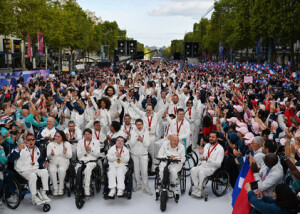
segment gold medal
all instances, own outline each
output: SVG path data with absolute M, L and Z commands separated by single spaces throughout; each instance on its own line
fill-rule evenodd
M 121 160 L 119 159 L 118 158 L 116 162 L 119 164 L 121 163 Z
M 35 162 L 31 162 L 31 166 L 34 166 L 35 164 Z

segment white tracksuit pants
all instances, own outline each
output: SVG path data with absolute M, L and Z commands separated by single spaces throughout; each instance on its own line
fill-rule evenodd
M 83 173 L 84 175 L 84 182 L 83 182 L 85 190 L 89 190 L 90 188 L 91 177 L 92 171 L 96 166 L 96 163 L 92 162 L 89 163 L 88 164 L 87 162 L 86 167 Z M 78 164 L 76 167 L 76 172 L 78 169 L 81 165 L 82 164 Z
M 139 156 L 133 155 L 131 156 L 134 163 L 134 173 L 136 182 L 138 186 L 141 186 L 141 182 L 143 182 L 143 188 L 148 187 L 148 155 L 143 155 Z M 142 175 L 142 180 L 141 178 Z
M 108 175 L 109 185 L 109 189 L 113 189 L 113 188 L 117 187 L 117 189 L 125 190 L 125 175 L 127 171 L 127 167 L 125 165 L 121 164 L 117 166 L 112 164 L 110 164 L 109 167 Z
M 155 167 L 154 163 L 155 161 L 156 156 L 155 155 L 155 145 L 154 147 L 155 141 L 155 135 L 151 135 L 153 134 L 149 135 L 150 137 L 150 144 L 148 148 L 148 151 L 152 159 L 152 171 L 154 171 Z
M 194 123 L 193 122 L 194 126 L 194 129 L 192 135 L 192 146 L 193 148 L 197 148 L 198 137 L 199 133 L 201 120 L 200 119 L 196 119 Z
M 58 189 L 63 190 L 64 188 L 64 182 L 66 174 L 66 170 L 67 171 L 69 166 L 69 162 L 62 162 L 58 163 L 50 163 L 49 167 L 49 171 L 50 179 L 53 185 L 54 190 Z M 59 183 L 59 187 L 58 184 L 57 175 L 58 174 Z
M 215 170 L 214 168 L 210 168 L 204 167 L 202 165 L 198 165 L 200 166 L 194 167 L 191 170 L 191 178 L 193 183 L 196 188 L 203 189 L 203 182 L 205 178 L 211 175 L 215 172 Z
M 43 190 L 47 191 L 48 189 L 49 191 L 48 182 L 48 178 L 49 180 L 48 174 L 48 170 L 46 169 L 35 169 L 37 170 L 33 170 L 22 172 L 19 173 L 28 180 L 29 189 L 32 195 L 36 195 L 37 191 L 37 177 L 40 177 L 42 182 Z
M 178 172 L 182 169 L 182 165 L 180 164 L 171 164 L 170 166 L 169 164 L 170 179 L 170 183 L 176 185 L 176 181 L 178 176 Z M 159 165 L 159 173 L 160 179 L 163 179 L 163 175 L 164 169 L 166 165 L 166 163 L 165 162 L 161 162 Z

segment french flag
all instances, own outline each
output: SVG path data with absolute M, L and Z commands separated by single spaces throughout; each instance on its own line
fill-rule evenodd
M 244 163 L 237 180 L 232 194 L 232 203 L 233 209 L 232 214 L 249 214 L 251 210 L 251 205 L 248 201 L 248 197 L 247 192 L 244 187 L 246 183 L 249 183 L 255 181 L 255 179 L 252 171 L 250 168 L 250 164 L 247 157 L 245 159 Z
M 293 72 L 291 75 L 292 78 L 297 78 L 297 76 L 298 76 L 296 72 Z
M 269 74 L 272 75 L 276 74 L 275 73 L 275 71 L 273 70 L 269 70 Z
M 283 79 L 287 82 L 291 81 L 287 78 Z

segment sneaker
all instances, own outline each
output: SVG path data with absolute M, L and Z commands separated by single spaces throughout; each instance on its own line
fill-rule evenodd
M 124 190 L 120 189 L 118 189 L 117 196 L 119 197 L 123 196 L 124 192 Z
M 43 190 L 41 194 L 42 198 L 43 201 L 47 203 L 51 202 L 51 199 L 47 196 L 46 191 Z
M 116 189 L 115 188 L 111 188 L 113 189 L 110 189 L 110 191 L 108 195 L 110 197 L 114 197 L 116 193 Z
M 141 190 L 141 185 L 137 185 L 134 189 L 133 192 L 137 192 L 137 191 Z
M 32 195 L 32 204 L 36 205 L 40 205 L 44 203 L 44 201 L 43 201 L 38 197 L 36 195 Z
M 152 196 L 153 194 L 148 187 L 143 189 L 143 193 L 148 194 L 146 195 Z
M 195 188 L 192 192 L 191 195 L 198 197 L 200 190 L 199 188 Z
M 59 189 L 58 191 L 58 195 L 61 196 L 64 194 L 64 190 L 63 189 Z
M 90 189 L 89 188 L 85 188 L 84 190 L 86 198 L 87 197 L 91 196 L 90 195 Z
M 54 189 L 53 194 L 53 196 L 57 196 L 59 191 L 58 189 Z

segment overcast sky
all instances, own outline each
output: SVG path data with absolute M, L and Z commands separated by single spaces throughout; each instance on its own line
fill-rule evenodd
M 103 20 L 116 21 L 121 29 L 126 29 L 128 37 L 132 37 L 145 45 L 161 47 L 170 45 L 172 39 L 182 39 L 186 32 L 192 31 L 194 23 L 199 21 L 204 12 L 213 5 L 214 0 L 136 0 L 78 0 L 79 5 L 85 10 L 88 9 L 96 12 L 96 15 L 101 17 Z

